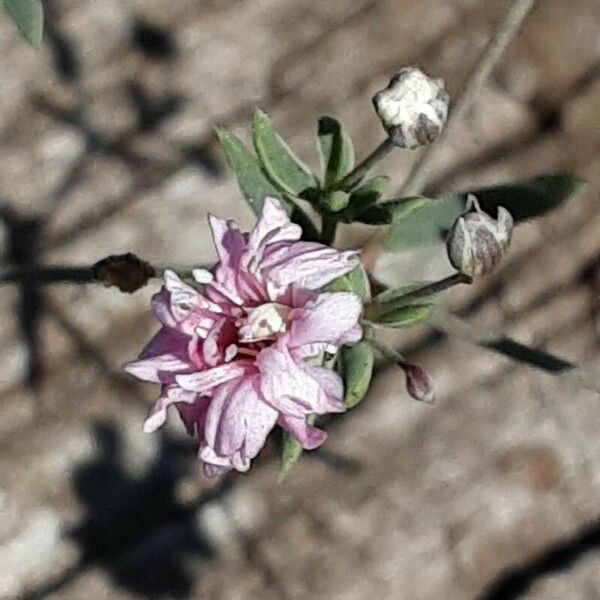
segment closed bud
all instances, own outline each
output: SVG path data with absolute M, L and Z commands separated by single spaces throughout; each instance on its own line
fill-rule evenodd
M 405 362 L 401 362 L 399 366 L 404 370 L 406 378 L 406 387 L 407 391 L 412 398 L 416 400 L 428 403 L 433 403 L 435 399 L 434 385 L 432 379 L 425 369 L 415 364 Z
M 430 143 L 436 139 L 442 131 L 447 117 L 449 101 L 449 97 L 443 80 L 431 78 L 416 67 L 410 66 L 401 69 L 390 81 L 387 87 L 374 95 L 373 102 L 377 113 L 393 144 L 397 146 L 410 149 Z
M 491 273 L 498 265 L 507 251 L 511 241 L 514 223 L 511 214 L 504 207 L 498 207 L 497 220 L 481 210 L 475 197 L 469 196 L 467 206 L 474 207 L 474 211 L 465 213 L 456 220 L 447 239 L 447 251 L 450 262 L 459 272 L 470 277 Z
M 345 209 L 348 206 L 350 198 L 350 194 L 340 189 L 325 193 L 321 198 L 321 204 L 328 212 L 338 212 Z

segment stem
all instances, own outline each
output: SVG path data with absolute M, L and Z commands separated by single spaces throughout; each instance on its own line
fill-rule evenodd
M 187 266 L 182 268 L 159 266 L 153 266 L 131 254 L 115 256 L 110 256 L 90 266 L 78 266 L 56 265 L 26 267 L 28 266 L 14 266 L 0 269 L 0 285 L 26 282 L 42 285 L 63 283 L 79 285 L 93 283 L 101 283 L 105 285 L 117 287 L 123 291 L 130 293 L 145 286 L 152 279 L 162 278 L 166 270 L 172 270 L 183 279 L 188 279 L 192 277 L 193 267 Z
M 436 163 L 445 150 L 443 142 L 455 135 L 465 116 L 469 112 L 482 89 L 487 83 L 491 73 L 511 41 L 516 35 L 535 4 L 536 0 L 513 0 L 502 19 L 498 24 L 488 44 L 466 82 L 462 92 L 457 99 L 444 130 L 435 143 L 427 148 L 413 166 L 409 175 L 401 190 L 400 195 L 407 195 L 418 194 L 425 188 L 435 170 Z
M 391 348 L 379 342 L 373 338 L 368 341 L 369 344 L 380 353 L 387 361 L 397 363 L 401 365 L 406 364 L 406 360 L 402 354 Z
M 350 190 L 359 182 L 376 163 L 387 155 L 394 147 L 389 137 L 383 141 L 360 163 L 336 185 L 336 189 Z
M 337 225 L 337 221 L 332 217 L 328 215 L 322 215 L 322 223 L 321 242 L 326 245 L 332 246 L 335 240 Z
M 401 307 L 416 299 L 430 296 L 446 290 L 458 284 L 471 284 L 473 280 L 468 276 L 461 273 L 456 273 L 443 279 L 414 290 L 387 302 L 372 304 L 366 312 L 366 316 L 371 319 Z

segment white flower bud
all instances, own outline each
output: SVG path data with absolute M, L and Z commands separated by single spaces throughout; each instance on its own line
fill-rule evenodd
M 397 146 L 410 149 L 430 143 L 436 139 L 442 131 L 447 117 L 449 101 L 449 97 L 443 80 L 430 78 L 417 67 L 409 66 L 401 69 L 390 81 L 387 87 L 374 95 L 373 102 L 378 115 L 393 144 Z
M 468 212 L 459 217 L 454 224 L 447 239 L 447 251 L 450 262 L 459 272 L 470 277 L 491 273 L 500 262 L 508 249 L 511 241 L 514 222 L 510 213 L 504 207 L 498 207 L 496 220 L 481 210 L 475 196 L 469 195 L 467 205 L 468 209 L 475 207 L 474 212 Z

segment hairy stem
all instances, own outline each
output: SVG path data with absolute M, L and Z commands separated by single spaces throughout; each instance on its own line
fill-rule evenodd
M 359 182 L 376 163 L 387 155 L 394 147 L 389 137 L 382 142 L 358 165 L 335 186 L 337 189 L 350 190 Z

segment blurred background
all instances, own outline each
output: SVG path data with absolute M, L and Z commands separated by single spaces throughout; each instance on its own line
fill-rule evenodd
M 0 286 L 0 599 L 340 599 L 600 599 L 600 398 L 460 341 L 417 329 L 396 340 L 436 378 L 439 401 L 434 407 L 409 400 L 400 369 L 380 369 L 368 398 L 356 409 L 329 424 L 330 438 L 322 451 L 305 454 L 285 484 L 277 484 L 277 444 L 267 447 L 248 474 L 208 482 L 199 478 L 193 447 L 175 418 L 161 434 L 144 435 L 140 428 L 156 389 L 121 375 L 121 364 L 134 357 L 155 328 L 147 304 L 158 283 L 129 296 L 98 286 L 37 286 L 30 282 Z M 369 99 L 400 66 L 413 63 L 444 80 L 455 98 L 507 3 L 499 0 L 145 0 L 46 0 L 46 39 L 38 52 L 23 42 L 6 16 L 0 20 L 0 200 L 2 265 L 90 264 L 109 254 L 131 251 L 154 263 L 201 264 L 214 257 L 206 223 L 207 212 L 238 219 L 244 229 L 253 222 L 212 134 L 214 124 L 230 126 L 246 140 L 253 107 L 262 106 L 301 156 L 315 167 L 314 135 L 316 118 L 327 113 L 340 118 L 351 133 L 360 158 L 384 137 Z M 517 229 L 512 252 L 498 274 L 448 295 L 448 307 L 477 322 L 576 361 L 600 359 L 600 116 L 600 3 L 596 0 L 540 0 L 431 177 L 430 193 L 560 171 L 574 171 L 589 180 L 587 191 L 555 214 Z M 385 281 L 449 271 L 442 248 L 427 253 L 383 257 L 377 273 Z M 376 171 L 392 175 L 392 190 L 402 181 L 417 154 L 397 150 Z M 356 247 L 372 232 L 357 227 L 341 230 L 339 244 Z

